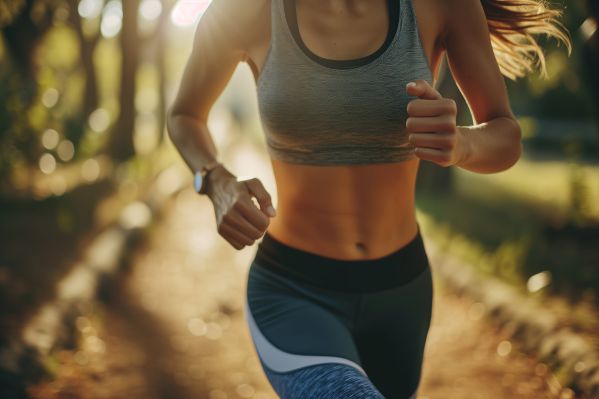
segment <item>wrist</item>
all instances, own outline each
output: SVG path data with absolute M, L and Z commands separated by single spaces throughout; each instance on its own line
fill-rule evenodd
M 206 177 L 206 193 L 209 197 L 213 191 L 213 188 L 219 185 L 223 182 L 231 179 L 235 179 L 235 175 L 230 172 L 221 162 L 209 172 Z
M 462 126 L 457 126 L 456 129 L 458 147 L 458 154 L 457 159 L 454 165 L 460 167 L 468 163 L 471 157 L 472 153 L 472 144 L 470 138 L 469 131 L 468 127 Z

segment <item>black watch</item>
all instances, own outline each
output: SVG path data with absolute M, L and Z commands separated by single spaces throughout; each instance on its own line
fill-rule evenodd
M 194 187 L 195 191 L 199 194 L 206 194 L 207 182 L 207 178 L 209 173 L 214 169 L 221 164 L 219 161 L 215 161 L 203 166 L 200 170 L 195 172 L 194 177 Z

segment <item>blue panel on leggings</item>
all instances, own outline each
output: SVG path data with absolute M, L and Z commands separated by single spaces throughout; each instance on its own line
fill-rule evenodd
M 276 373 L 269 369 L 263 364 L 265 372 L 273 388 L 282 399 L 385 399 L 367 377 L 355 368 L 348 365 L 333 363 L 324 363 L 319 365 L 302 368 L 288 373 Z

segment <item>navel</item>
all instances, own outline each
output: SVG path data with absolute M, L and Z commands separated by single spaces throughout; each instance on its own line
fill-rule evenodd
M 361 253 L 366 254 L 367 250 L 366 251 L 366 246 L 362 243 L 357 241 L 355 245 L 357 250 Z

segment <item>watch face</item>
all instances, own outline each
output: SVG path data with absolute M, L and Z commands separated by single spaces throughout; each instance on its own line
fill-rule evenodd
M 199 192 L 202 186 L 202 182 L 203 178 L 200 171 L 199 171 L 195 173 L 194 178 L 194 188 L 196 192 Z

